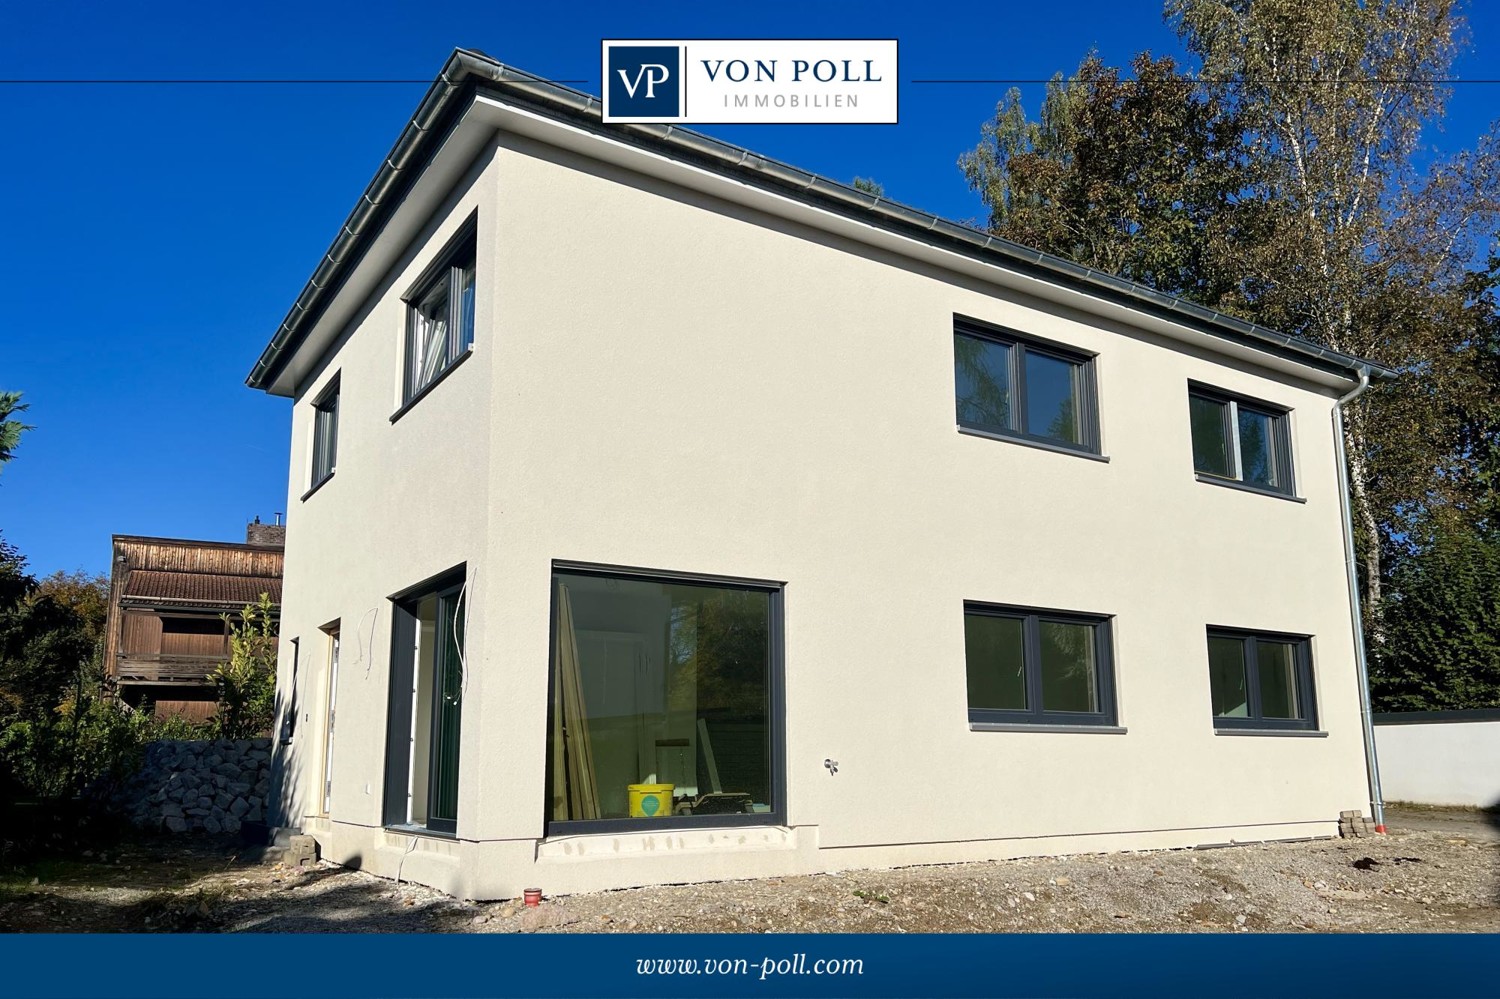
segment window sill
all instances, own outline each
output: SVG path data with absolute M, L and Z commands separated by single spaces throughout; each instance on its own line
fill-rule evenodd
M 1017 435 L 1007 434 L 959 424 L 956 427 L 961 434 L 1026 446 L 1050 452 L 1074 456 L 1107 464 L 1110 460 L 1109 456 L 1078 448 Z
M 1014 723 L 970 722 L 969 727 L 972 732 L 1026 732 L 1072 734 L 1092 734 L 1125 735 L 1128 731 L 1127 727 L 1104 725 L 1077 725 Z
M 1307 499 L 1295 495 L 1249 485 L 1239 481 L 1224 478 L 1201 472 L 1195 472 L 1196 479 L 1200 482 L 1264 496 L 1305 504 Z
M 1300 729 L 1268 729 L 1246 728 L 1215 728 L 1215 735 L 1221 736 L 1274 737 L 1325 738 L 1329 735 L 1327 731 Z
M 430 382 L 397 409 L 389 418 L 389 422 L 393 424 L 449 377 L 449 375 L 474 354 L 474 348 L 470 346 Z
M 721 831 L 729 829 L 768 828 L 786 828 L 786 822 L 784 813 L 772 811 L 768 812 L 691 815 L 671 815 L 658 818 L 631 818 L 549 821 L 544 831 L 544 838 L 550 841 L 579 836 L 606 835 L 633 835 L 656 832 Z
M 459 838 L 455 832 L 451 832 L 436 830 L 423 826 L 404 824 L 392 824 L 383 827 L 386 832 L 406 836 L 420 836 L 444 840 L 455 841 Z
M 336 472 L 336 469 L 323 478 L 306 490 L 300 497 L 299 502 L 304 502 L 333 478 Z

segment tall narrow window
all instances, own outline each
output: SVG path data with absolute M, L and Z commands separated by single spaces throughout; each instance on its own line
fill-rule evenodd
M 1096 395 L 1091 356 L 965 321 L 955 325 L 954 340 L 956 411 L 958 426 L 968 430 L 1094 453 L 1099 451 Z
M 463 577 L 461 570 L 438 583 L 395 601 L 385 800 L 385 823 L 394 826 L 408 825 L 448 833 L 456 832 L 462 704 L 466 686 L 466 663 L 464 650 Z
M 965 605 L 965 644 L 970 723 L 1109 726 L 1115 723 L 1109 618 L 1065 612 L 1041 611 L 971 603 Z
M 549 820 L 554 831 L 695 825 L 774 824 L 783 820 L 781 722 L 778 705 L 780 646 L 780 589 L 774 586 L 689 577 L 579 568 L 554 573 L 552 679 L 549 727 Z
M 473 221 L 443 250 L 436 262 L 427 270 L 407 298 L 408 319 L 403 403 L 410 401 L 425 390 L 472 348 L 475 336 L 476 241 Z
M 1255 490 L 1290 495 L 1294 493 L 1289 420 L 1288 412 L 1265 404 L 1223 394 L 1193 385 L 1189 393 L 1189 412 L 1195 470 L 1200 480 L 1240 484 Z
M 1309 640 L 1305 637 L 1212 628 L 1208 629 L 1208 658 L 1212 712 L 1216 729 L 1312 729 L 1316 724 Z
M 325 628 L 328 639 L 328 667 L 324 739 L 322 803 L 322 814 L 329 815 L 331 807 L 333 749 L 334 745 L 335 714 L 338 686 L 338 675 L 340 648 L 340 626 L 336 623 Z
M 314 404 L 314 415 L 311 486 L 316 487 L 333 474 L 336 467 L 340 388 L 339 380 L 335 379 L 331 385 L 327 387 Z

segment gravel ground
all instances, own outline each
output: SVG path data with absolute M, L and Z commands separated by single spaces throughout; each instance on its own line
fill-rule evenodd
M 536 910 L 513 903 L 465 903 L 419 886 L 393 882 L 326 864 L 307 871 L 245 863 L 230 849 L 147 843 L 0 877 L 0 929 L 25 931 L 727 932 L 1278 932 L 1411 931 L 1500 932 L 1500 814 L 1397 806 L 1389 811 L 1389 836 L 1225 848 L 1049 858 L 628 890 L 548 899 Z

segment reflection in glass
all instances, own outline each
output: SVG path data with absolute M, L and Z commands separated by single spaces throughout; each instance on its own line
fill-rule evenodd
M 1024 624 L 1023 619 L 974 614 L 965 614 L 966 663 L 968 682 L 969 708 L 978 709 L 1025 710 L 1027 705 L 1024 659 Z
M 1300 717 L 1296 685 L 1295 653 L 1293 646 L 1287 643 L 1261 640 L 1257 642 L 1257 666 L 1259 677 L 1261 715 L 1266 718 L 1281 719 L 1295 719 Z
M 1249 717 L 1248 688 L 1246 675 L 1245 642 L 1238 638 L 1215 637 L 1208 638 L 1212 710 L 1215 717 Z
M 1227 403 L 1194 395 L 1190 397 L 1190 417 L 1195 471 L 1231 478 L 1233 472 Z
M 1025 372 L 1027 432 L 1034 435 L 1072 443 L 1081 443 L 1080 422 L 1078 418 L 1074 374 L 1079 364 L 1029 350 L 1025 353 Z
M 957 399 L 957 418 L 959 423 L 996 430 L 1010 430 L 1010 347 L 991 341 L 955 333 L 955 376 Z
M 549 778 L 552 820 L 582 820 L 674 815 L 714 815 L 771 812 L 773 805 L 769 687 L 771 663 L 771 595 L 768 591 L 619 577 L 558 573 L 554 607 L 554 665 Z M 665 798 L 642 798 L 641 785 L 654 785 Z M 670 810 L 661 811 L 660 800 L 670 800 Z
M 1099 710 L 1094 653 L 1094 626 L 1041 620 L 1039 624 L 1041 685 L 1044 711 L 1095 712 Z
M 1268 415 L 1240 407 L 1238 411 L 1240 453 L 1241 457 L 1241 479 L 1246 482 L 1270 488 L 1277 485 L 1273 443 L 1273 418 Z

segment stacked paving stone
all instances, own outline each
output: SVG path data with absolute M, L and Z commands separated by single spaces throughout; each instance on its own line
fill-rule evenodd
M 1340 813 L 1339 830 L 1341 838 L 1362 838 L 1375 835 L 1375 829 L 1373 821 L 1367 818 L 1358 810 L 1345 810 Z
M 199 832 L 211 834 L 238 833 L 242 823 L 263 821 L 270 782 L 271 739 L 156 742 L 147 747 L 143 768 L 114 794 L 112 804 L 138 827 L 175 833 Z

